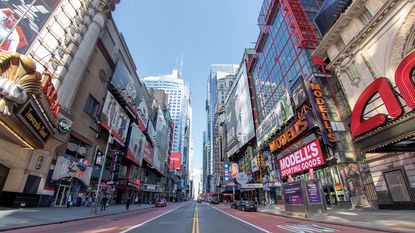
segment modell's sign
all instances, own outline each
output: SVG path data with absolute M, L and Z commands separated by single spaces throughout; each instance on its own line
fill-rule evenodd
M 310 83 L 310 87 L 313 92 L 318 109 L 321 115 L 321 118 L 323 122 L 323 126 L 326 131 L 328 140 L 332 143 L 336 142 L 336 138 L 330 123 L 330 119 L 329 118 L 325 100 L 323 98 L 322 99 L 323 95 L 320 85 L 317 83 Z
M 300 149 L 286 156 L 279 159 L 278 160 L 281 176 L 284 177 L 301 172 L 306 170 L 324 165 L 324 160 L 320 144 L 318 139 L 317 139 L 306 145 Z
M 354 138 L 369 132 L 386 123 L 387 119 L 387 116 L 383 114 L 378 114 L 373 116 L 368 119 L 363 120 L 364 111 L 369 102 L 375 94 L 379 94 L 389 115 L 394 118 L 400 117 L 404 111 L 398 99 L 397 95 L 386 77 L 379 77 L 366 88 L 357 100 L 351 116 L 351 132 Z M 412 109 L 415 109 L 415 84 L 410 74 L 415 66 L 415 52 L 413 52 L 403 60 L 399 65 L 395 73 L 395 84 L 407 106 Z

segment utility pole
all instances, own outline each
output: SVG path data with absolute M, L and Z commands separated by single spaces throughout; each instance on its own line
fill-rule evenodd
M 100 185 L 102 180 L 103 174 L 105 168 L 106 160 L 108 153 L 109 146 L 112 142 L 112 118 L 113 116 L 112 111 L 114 100 L 111 99 L 109 105 L 108 116 L 109 134 L 105 150 L 103 161 L 101 167 L 100 175 L 98 180 L 96 192 L 95 197 L 94 215 L 95 214 L 96 214 L 100 189 Z

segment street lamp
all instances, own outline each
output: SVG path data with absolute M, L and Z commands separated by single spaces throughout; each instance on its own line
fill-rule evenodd
M 96 192 L 95 197 L 94 215 L 95 213 L 96 215 L 97 204 L 99 196 L 100 186 L 102 180 L 103 174 L 105 168 L 106 160 L 108 153 L 109 145 L 111 144 L 112 140 L 112 118 L 115 113 L 112 113 L 112 109 L 114 104 L 114 100 L 112 98 L 109 103 L 109 108 L 108 112 L 109 118 L 108 116 L 109 134 L 108 139 L 106 145 L 103 161 L 102 160 L 100 175 L 98 180 Z

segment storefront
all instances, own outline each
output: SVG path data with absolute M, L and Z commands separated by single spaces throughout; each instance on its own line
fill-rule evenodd
M 43 200 L 42 192 L 48 172 L 49 165 L 56 148 L 63 143 L 53 138 L 57 125 L 57 119 L 59 112 L 59 104 L 56 99 L 53 87 L 48 81 L 50 76 L 46 74 L 42 77 L 40 73 L 36 72 L 36 67 L 32 60 L 21 54 L 2 51 L 0 55 L 6 59 L 3 63 L 1 89 L 3 90 L 0 96 L 0 148 L 2 152 L 0 156 L 0 205 L 14 207 L 35 207 L 40 206 Z M 11 58 L 15 62 L 7 62 Z

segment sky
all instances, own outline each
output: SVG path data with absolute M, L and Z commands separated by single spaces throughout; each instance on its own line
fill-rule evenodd
M 119 30 L 123 35 L 137 68 L 137 72 L 140 78 L 153 75 L 164 74 L 170 74 L 172 69 L 177 68 L 177 58 L 183 54 L 183 78 L 190 86 L 193 112 L 192 130 L 194 142 L 193 172 L 194 186 L 197 191 L 202 165 L 203 150 L 202 143 L 202 134 L 207 128 L 205 107 L 207 80 L 211 64 L 239 64 L 242 59 L 244 48 L 254 47 L 259 32 L 257 24 L 257 18 L 262 4 L 262 0 L 129 0 L 122 0 L 116 7 L 113 16 Z

